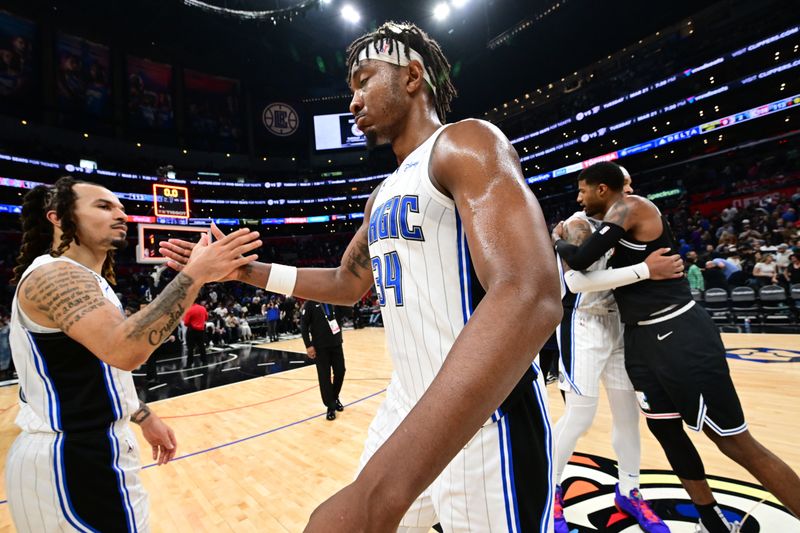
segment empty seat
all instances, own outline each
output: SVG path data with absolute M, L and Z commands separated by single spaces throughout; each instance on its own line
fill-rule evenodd
M 786 292 L 783 287 L 776 285 L 769 285 L 762 287 L 759 291 L 759 299 L 761 306 L 761 312 L 762 318 L 765 324 L 786 324 L 792 322 L 793 316 L 787 300 Z
M 790 288 L 790 294 L 789 296 L 794 305 L 796 309 L 800 309 L 800 284 L 793 284 Z
M 735 322 L 744 324 L 743 323 L 748 320 L 752 323 L 760 320 L 760 310 L 755 291 L 749 287 L 737 287 L 730 293 L 731 305 L 731 311 Z
M 720 324 L 727 324 L 731 323 L 731 316 L 728 298 L 728 293 L 724 289 L 718 288 L 711 288 L 706 290 L 703 296 L 704 302 L 704 306 L 714 322 Z

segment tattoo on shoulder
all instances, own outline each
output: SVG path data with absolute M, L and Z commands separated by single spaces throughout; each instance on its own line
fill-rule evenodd
M 44 272 L 36 271 L 26 280 L 23 291 L 23 296 L 41 312 L 51 320 L 56 323 L 59 329 L 68 334 L 72 327 L 91 312 L 110 304 L 102 293 L 95 275 L 79 267 L 63 264 Z
M 181 272 L 175 278 L 152 303 L 130 318 L 132 322 L 127 338 L 137 341 L 145 337 L 151 346 L 159 346 L 172 332 L 177 325 L 186 310 L 186 300 L 189 289 L 194 282 L 192 278 Z
M 614 203 L 604 217 L 604 221 L 610 223 L 615 224 L 619 226 L 624 227 L 629 214 L 629 208 L 624 199 L 621 199 Z
M 369 251 L 368 244 L 365 233 L 359 232 L 356 237 L 357 241 L 353 243 L 353 247 L 349 248 L 343 260 L 344 266 L 356 277 L 361 278 L 364 270 L 369 270 L 371 261 Z

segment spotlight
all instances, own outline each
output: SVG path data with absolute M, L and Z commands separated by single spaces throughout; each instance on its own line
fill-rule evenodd
M 450 13 L 450 6 L 446 3 L 443 2 L 436 5 L 433 12 L 434 18 L 438 20 L 443 20 L 447 18 Z
M 361 17 L 359 12 L 350 4 L 347 4 L 342 7 L 341 11 L 341 15 L 344 20 L 350 23 L 357 23 Z

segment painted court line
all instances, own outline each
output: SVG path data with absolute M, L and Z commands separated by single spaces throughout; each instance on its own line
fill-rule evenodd
M 219 445 L 185 455 L 173 458 L 171 462 L 180 460 L 199 455 L 238 444 L 250 440 L 270 434 L 326 415 L 324 412 L 296 421 L 256 434 Z M 345 408 L 351 406 L 369 399 L 385 392 L 386 388 L 349 403 L 345 404 Z M 142 467 L 143 469 L 147 469 L 156 466 L 155 462 Z M 0 500 L 0 505 L 6 504 L 8 500 Z

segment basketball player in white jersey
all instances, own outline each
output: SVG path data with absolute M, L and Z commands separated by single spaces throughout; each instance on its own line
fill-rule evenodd
M 254 259 L 240 256 L 258 246 L 257 234 L 238 233 L 209 246 L 205 236 L 186 267 L 146 309 L 127 318 L 109 282 L 114 282 L 113 251 L 126 245 L 126 215 L 117 197 L 104 187 L 61 177 L 54 186 L 39 186 L 26 195 L 22 210 L 23 240 L 15 272 L 17 287 L 12 306 L 10 345 L 19 377 L 20 411 L 15 421 L 22 431 L 9 450 L 5 470 L 6 490 L 14 524 L 19 532 L 80 531 L 148 531 L 148 500 L 139 478 L 139 451 L 127 420 L 139 424 L 160 465 L 174 457 L 177 444 L 172 430 L 138 400 L 131 375 L 172 331 L 204 282 L 215 280 Z
M 377 289 L 394 370 L 385 400 L 370 428 L 357 479 L 320 506 L 312 515 L 307 532 L 426 531 L 438 521 L 448 533 L 474 531 L 513 532 L 552 532 L 552 485 L 551 438 L 543 382 L 533 359 L 561 318 L 557 269 L 541 210 L 523 178 L 516 151 L 500 131 L 486 122 L 471 119 L 443 127 L 444 115 L 455 92 L 449 80 L 449 65 L 437 44 L 415 25 L 388 23 L 350 44 L 347 64 L 353 97 L 350 108 L 370 144 L 391 143 L 399 168 L 376 189 L 366 204 L 364 222 L 345 252 L 341 266 L 333 269 L 305 269 L 256 263 L 240 270 L 235 278 L 270 290 L 335 304 L 353 304 L 374 284 Z M 191 245 L 173 240 L 163 246 L 178 269 Z
M 563 509 L 563 494 L 561 484 L 563 472 L 579 438 L 591 427 L 598 405 L 600 380 L 604 383 L 612 415 L 612 444 L 617 454 L 619 482 L 615 490 L 615 502 L 619 509 L 631 515 L 645 531 L 661 533 L 670 531 L 643 498 L 639 490 L 640 446 L 638 401 L 627 374 L 624 361 L 623 329 L 611 287 L 635 282 L 641 279 L 662 279 L 682 276 L 683 265 L 678 256 L 664 256 L 665 249 L 654 251 L 644 263 L 612 271 L 606 269 L 607 257 L 601 258 L 583 272 L 574 272 L 559 257 L 559 265 L 563 270 L 562 301 L 565 311 L 557 333 L 559 344 L 559 387 L 564 391 L 566 406 L 565 411 L 554 427 L 554 444 L 556 493 L 555 504 L 555 533 L 570 533 Z M 578 246 L 596 229 L 600 221 L 587 217 L 583 211 L 578 211 L 564 222 L 564 239 Z M 632 192 L 629 178 L 626 184 L 626 193 Z
M 683 427 L 683 423 L 695 431 L 703 431 L 730 458 L 745 468 L 794 514 L 800 513 L 800 478 L 788 465 L 755 440 L 749 430 L 726 362 L 725 349 L 718 330 L 705 310 L 695 305 L 686 278 L 650 279 L 615 288 L 614 294 L 624 324 L 625 364 L 650 431 L 656 437 L 699 514 L 698 531 L 717 533 L 741 531 L 743 516 L 722 508 L 717 503 L 709 485 L 702 460 Z M 602 215 L 602 226 L 579 247 L 560 239 L 560 224 L 553 232 L 556 249 L 563 260 L 575 269 L 585 269 L 614 248 L 609 265 L 617 269 L 635 265 L 654 251 L 666 247 L 674 254 L 675 240 L 666 219 L 648 199 L 624 193 L 625 172 L 613 162 L 599 162 L 585 169 L 578 176 L 579 200 L 588 216 Z

